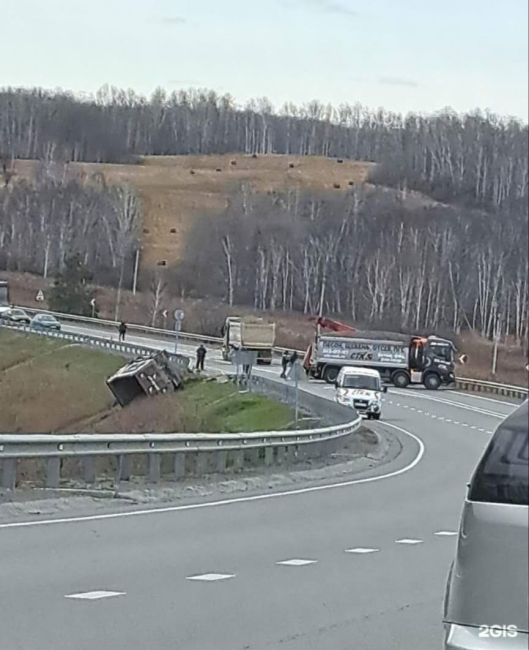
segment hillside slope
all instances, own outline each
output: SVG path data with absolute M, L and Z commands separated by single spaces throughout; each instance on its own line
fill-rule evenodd
M 144 211 L 142 268 L 148 268 L 165 259 L 169 266 L 179 260 L 188 230 L 194 219 L 202 214 L 219 212 L 225 208 L 230 196 L 234 195 L 243 184 L 248 184 L 253 191 L 268 192 L 296 188 L 320 191 L 346 191 L 353 184 L 364 183 L 375 164 L 345 160 L 341 163 L 334 159 L 312 156 L 267 155 L 255 157 L 231 154 L 230 155 L 145 157 L 137 165 L 82 163 L 67 164 L 67 177 L 83 177 L 89 180 L 103 177 L 107 183 L 132 184 L 142 200 Z M 16 178 L 32 178 L 38 162 L 18 160 L 15 167 Z

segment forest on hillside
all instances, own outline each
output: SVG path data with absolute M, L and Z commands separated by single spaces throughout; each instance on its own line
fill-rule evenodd
M 449 332 L 472 329 L 488 337 L 511 334 L 521 343 L 527 337 L 528 293 L 527 221 L 520 211 L 504 224 L 480 210 L 470 210 L 437 204 L 410 209 L 399 193 L 357 187 L 344 195 L 317 195 L 292 191 L 282 194 L 258 195 L 243 191 L 222 216 L 204 216 L 197 221 L 187 248 L 188 254 L 176 273 L 182 293 L 195 297 L 204 295 L 227 300 L 229 305 L 244 304 L 263 310 L 296 310 L 308 314 L 326 313 L 340 314 L 359 324 L 378 328 L 408 331 Z
M 253 101 L 239 108 L 230 95 L 220 96 L 211 91 L 190 90 L 167 94 L 160 88 L 148 99 L 129 91 L 105 87 L 95 97 L 81 99 L 66 93 L 16 89 L 0 89 L 0 154 L 6 158 L 106 162 L 130 162 L 140 155 L 202 154 L 222 153 L 322 155 L 381 163 L 376 180 L 382 183 L 419 189 L 439 200 L 498 208 L 527 198 L 529 177 L 528 162 L 528 127 L 518 121 L 480 112 L 460 115 L 448 109 L 429 116 L 415 114 L 401 115 L 382 110 L 372 111 L 358 104 L 333 107 L 315 101 L 303 106 L 288 104 L 277 111 L 266 98 Z
M 66 178 L 66 165 L 42 162 L 38 165 L 32 182 L 18 181 L 0 189 L 0 269 L 38 274 L 44 278 L 53 277 L 64 271 L 67 259 L 77 254 L 91 272 L 93 278 L 98 284 L 123 285 L 125 274 L 130 278 L 134 252 L 137 248 L 142 216 L 140 203 L 133 189 L 128 186 L 107 186 L 104 179 L 97 175 L 89 182 L 82 178 Z
M 232 98 L 201 90 L 166 94 L 160 90 L 147 100 L 131 92 L 105 88 L 93 98 L 79 99 L 67 93 L 9 89 L 0 91 L 0 154 L 3 178 L 0 190 L 0 269 L 31 271 L 45 276 L 62 271 L 67 254 L 79 253 L 98 282 L 121 287 L 124 277 L 130 278 L 142 220 L 139 203 L 131 187 L 107 187 L 104 178 L 65 181 L 64 166 L 70 161 L 137 162 L 140 155 L 226 153 L 319 155 L 378 162 L 370 179 L 377 189 L 353 187 L 345 193 L 320 195 L 290 191 L 283 194 L 257 195 L 243 185 L 223 215 L 214 219 L 206 215 L 199 218 L 186 249 L 193 252 L 171 271 L 171 291 L 190 296 L 211 296 L 233 304 L 252 305 L 259 309 L 283 309 L 344 314 L 357 322 L 396 329 L 457 330 L 470 327 L 490 337 L 497 333 L 513 335 L 520 342 L 527 339 L 528 299 L 528 127 L 518 121 L 478 111 L 462 115 L 446 110 L 430 116 L 372 111 L 358 105 L 325 106 L 315 101 L 303 107 L 287 105 L 276 111 L 265 98 L 238 108 Z M 10 166 L 17 157 L 42 161 L 34 184 L 11 180 Z M 412 188 L 433 197 L 434 201 L 413 209 L 405 198 Z

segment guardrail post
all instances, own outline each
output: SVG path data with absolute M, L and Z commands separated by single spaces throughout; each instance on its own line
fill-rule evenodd
M 46 461 L 46 488 L 58 488 L 60 483 L 60 479 L 61 457 L 49 457 Z
M 161 473 L 161 455 L 158 453 L 149 453 L 148 456 L 148 483 L 157 483 L 160 481 Z
M 121 454 L 118 456 L 117 469 L 117 480 L 118 484 L 121 480 L 129 481 L 131 472 L 130 467 L 130 457 L 125 454 Z
M 185 476 L 185 462 L 186 458 L 185 453 L 181 452 L 176 452 L 174 455 L 173 465 L 174 479 L 179 480 Z
M 274 448 L 271 446 L 269 446 L 265 448 L 264 462 L 265 466 L 271 466 L 273 463 Z
M 259 465 L 260 461 L 260 452 L 259 448 L 251 448 L 246 450 L 245 455 L 246 460 L 248 464 L 252 467 Z
M 203 476 L 207 474 L 209 456 L 209 452 L 202 451 L 204 452 L 197 452 L 195 462 L 195 474 L 198 476 Z
M 13 491 L 16 486 L 16 482 L 17 458 L 6 458 L 2 460 L 2 481 L 1 485 L 3 489 Z
M 284 444 L 277 446 L 277 461 L 278 465 L 282 465 L 285 464 L 288 458 L 288 447 Z
M 84 480 L 87 483 L 92 484 L 96 482 L 96 460 L 95 456 L 87 456 L 82 459 L 83 474 Z
M 244 463 L 244 449 L 236 449 L 238 450 L 233 450 L 233 470 L 236 471 L 240 471 L 243 469 Z
M 227 459 L 227 450 L 220 450 L 216 452 L 216 456 L 215 467 L 217 473 L 225 473 L 226 469 Z

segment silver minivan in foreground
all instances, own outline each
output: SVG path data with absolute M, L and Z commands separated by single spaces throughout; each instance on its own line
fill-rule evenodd
M 529 414 L 527 401 L 497 428 L 472 477 L 464 504 L 455 559 L 450 569 L 444 602 L 445 650 L 529 650 L 529 634 L 528 518 L 529 462 Z

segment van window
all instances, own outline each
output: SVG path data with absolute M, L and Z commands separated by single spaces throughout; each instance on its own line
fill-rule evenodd
M 469 499 L 475 501 L 521 505 L 529 505 L 529 424 L 527 418 L 527 405 L 523 406 L 504 422 L 496 431 L 489 445 L 472 478 L 469 494 Z
M 340 383 L 340 386 L 344 388 L 349 388 L 369 390 L 377 391 L 380 390 L 380 382 L 378 378 L 371 376 L 350 375 L 344 374 Z

